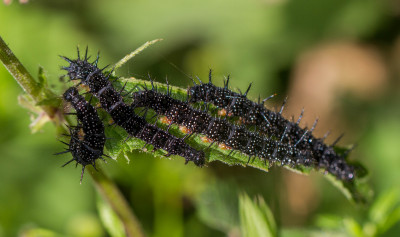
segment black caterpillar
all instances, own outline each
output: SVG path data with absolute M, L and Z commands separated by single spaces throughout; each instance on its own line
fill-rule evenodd
M 245 126 L 240 126 L 229 123 L 227 120 L 213 117 L 206 112 L 191 107 L 189 103 L 174 99 L 169 93 L 165 94 L 159 93 L 152 83 L 152 90 L 145 89 L 132 94 L 133 102 L 132 106 L 137 107 L 145 107 L 150 108 L 160 115 L 166 116 L 173 123 L 185 126 L 192 133 L 199 133 L 205 135 L 214 142 L 222 143 L 233 149 L 241 152 L 249 156 L 249 162 L 252 157 L 259 157 L 272 163 L 278 162 L 284 165 L 296 166 L 300 164 L 314 167 L 315 160 L 310 159 L 306 154 L 292 146 L 282 143 L 278 140 L 274 140 L 262 136 L 257 133 L 247 130 Z
M 326 168 L 328 172 L 333 174 L 340 179 L 345 180 L 350 180 L 354 178 L 354 168 L 346 163 L 345 158 L 346 154 L 342 156 L 336 153 L 333 147 L 341 137 L 339 137 L 330 147 L 323 142 L 325 138 L 316 138 L 311 134 L 316 125 L 317 119 L 310 131 L 299 126 L 302 115 L 302 113 L 296 123 L 286 120 L 282 115 L 284 105 L 278 113 L 265 108 L 264 103 L 269 97 L 261 102 L 254 102 L 246 98 L 247 94 L 250 89 L 251 83 L 244 94 L 231 91 L 228 87 L 229 77 L 227 79 L 222 88 L 216 86 L 212 83 L 210 70 L 208 83 L 204 83 L 199 79 L 200 83 L 189 88 L 188 93 L 190 103 L 200 102 L 211 103 L 220 109 L 224 109 L 227 115 L 240 117 L 240 121 L 244 124 L 251 126 L 255 126 L 260 133 L 279 139 L 283 142 L 297 147 L 299 150 L 311 152 L 313 159 L 317 161 L 319 167 Z
M 87 102 L 83 96 L 79 94 L 78 90 L 74 87 L 70 87 L 63 95 L 65 101 L 70 102 L 72 106 L 76 111 L 76 115 L 79 123 L 73 128 L 69 127 L 71 138 L 69 144 L 62 142 L 70 147 L 66 151 L 58 153 L 55 155 L 71 152 L 73 159 L 64 164 L 63 167 L 73 161 L 76 161 L 77 165 L 82 164 L 81 183 L 86 165 L 91 165 L 96 169 L 95 162 L 98 158 L 104 159 L 101 156 L 108 156 L 102 153 L 103 151 L 106 139 L 104 131 L 104 127 L 102 122 L 98 116 L 95 108 Z
M 69 67 L 63 67 L 63 69 L 68 71 L 68 75 L 71 80 L 81 80 L 80 83 L 88 86 L 92 94 L 99 99 L 102 108 L 110 114 L 115 123 L 125 129 L 129 136 L 138 138 L 154 146 L 154 149 L 162 149 L 168 152 L 165 156 L 176 155 L 184 157 L 186 162 L 192 161 L 198 166 L 203 166 L 205 162 L 205 156 L 203 151 L 198 151 L 186 144 L 182 138 L 178 138 L 159 128 L 155 125 L 147 123 L 144 117 L 139 116 L 135 114 L 134 107 L 128 105 L 124 103 L 121 91 L 116 91 L 108 77 L 112 74 L 104 75 L 103 70 L 97 68 L 99 54 L 93 63 L 89 63 L 86 49 L 85 57 L 81 60 L 78 48 L 78 58 L 74 60 L 61 56 L 65 60 L 70 63 Z

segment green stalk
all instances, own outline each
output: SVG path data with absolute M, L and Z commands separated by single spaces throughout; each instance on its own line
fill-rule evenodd
M 25 92 L 33 99 L 33 101 L 37 103 L 41 101 L 44 96 L 40 87 L 38 83 L 16 57 L 8 46 L 0 36 L 0 59 L 3 64 L 10 73 L 20 85 Z M 53 106 L 41 106 L 42 108 L 50 118 L 53 118 L 58 108 L 51 107 Z
M 132 237 L 145 237 L 138 220 L 131 211 L 131 208 L 115 184 L 98 168 L 99 172 L 95 170 L 92 166 L 88 166 L 88 170 L 92 177 L 95 182 L 95 185 L 98 191 L 106 201 L 107 201 L 114 211 L 119 217 L 124 226 L 125 230 L 127 236 Z
M 127 202 L 115 184 L 103 174 L 94 170 L 92 166 L 88 168 L 93 178 L 96 187 L 99 192 L 110 205 L 120 218 L 124 225 L 128 237 L 140 237 L 144 236 L 137 218 L 133 214 Z M 47 90 L 47 88 L 42 88 L 16 57 L 8 46 L 0 36 L 0 59 L 6 68 L 20 85 L 26 93 L 28 95 L 32 98 L 35 103 L 40 103 L 45 98 L 49 96 L 53 96 L 51 91 Z M 44 105 L 40 106 L 50 118 L 53 118 L 59 108 L 51 106 Z

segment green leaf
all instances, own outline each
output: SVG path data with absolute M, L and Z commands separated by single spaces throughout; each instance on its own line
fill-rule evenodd
M 248 196 L 247 194 L 241 194 L 239 197 L 239 207 L 241 226 L 242 236 L 246 237 L 259 236 L 277 236 L 277 229 L 275 221 L 272 212 L 266 204 L 262 197 L 258 197 L 258 200 L 253 202 Z
M 59 96 L 53 92 L 51 88 L 50 89 L 47 82 L 47 78 L 43 67 L 39 67 L 38 70 L 38 78 L 37 89 L 38 91 L 37 96 L 35 100 L 35 105 L 37 106 L 50 107 L 55 109 L 60 107 L 60 106 L 62 102 L 61 96 Z
M 38 84 L 40 88 L 42 88 L 47 87 L 47 79 L 45 74 L 44 69 L 43 67 L 39 66 L 38 73 L 38 79 L 39 83 Z
M 99 196 L 97 202 L 97 210 L 98 208 L 100 218 L 103 224 L 110 236 L 115 237 L 124 237 L 126 236 L 123 223 L 117 215 L 109 205 Z

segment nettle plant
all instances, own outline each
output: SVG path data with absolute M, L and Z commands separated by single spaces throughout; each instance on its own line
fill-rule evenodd
M 99 69 L 99 56 L 90 62 L 87 50 L 79 53 L 75 59 L 63 56 L 68 64 L 63 66 L 67 77 L 73 82 L 62 98 L 48 87 L 43 69 L 39 69 L 38 81 L 32 77 L 1 39 L 0 54 L 2 62 L 25 91 L 20 100 L 24 106 L 32 109 L 41 116 L 32 127 L 35 132 L 47 121 L 53 121 L 56 126 L 63 128 L 70 141 L 62 141 L 68 146 L 62 153 L 72 153 L 72 159 L 66 163 L 74 161 L 82 165 L 82 179 L 85 168 L 90 169 L 90 173 L 99 191 L 110 206 L 125 234 L 129 236 L 143 236 L 138 223 L 117 187 L 96 165 L 99 159 L 116 159 L 135 150 L 141 150 L 151 154 L 155 157 L 178 156 L 183 157 L 186 163 L 191 162 L 198 166 L 206 166 L 211 162 L 218 161 L 231 165 L 250 166 L 267 172 L 272 165 L 278 165 L 298 173 L 307 174 L 313 170 L 323 173 L 349 199 L 357 203 L 365 203 L 369 190 L 365 183 L 366 170 L 358 163 L 351 163 L 346 159 L 351 150 L 335 147 L 336 142 L 330 145 L 324 143 L 324 138 L 316 138 L 312 134 L 316 121 L 311 129 L 299 127 L 302 113 L 297 121 L 288 120 L 282 116 L 284 104 L 279 111 L 268 110 L 263 104 L 267 99 L 255 102 L 247 98 L 248 88 L 245 93 L 231 91 L 228 85 L 229 77 L 222 88 L 214 86 L 211 71 L 208 82 L 204 82 L 197 78 L 193 79 L 193 86 L 187 90 L 171 85 L 133 78 L 121 78 L 116 76 L 114 70 L 124 65 L 127 61 L 158 40 L 148 42 L 110 67 Z M 261 211 L 260 222 L 268 226 L 263 229 L 273 236 L 278 232 L 267 206 L 259 199 L 260 210 L 244 193 L 240 198 L 240 203 L 250 208 L 241 209 L 242 233 L 246 236 L 252 236 L 253 228 L 257 229 L 246 216 Z M 69 102 L 76 112 L 65 113 L 63 106 Z

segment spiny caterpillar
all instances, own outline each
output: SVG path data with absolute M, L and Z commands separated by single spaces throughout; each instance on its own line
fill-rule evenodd
M 189 102 L 193 103 L 198 102 L 210 103 L 221 109 L 225 110 L 223 114 L 239 117 L 241 122 L 246 125 L 255 127 L 260 133 L 276 139 L 280 139 L 282 143 L 286 143 L 289 147 L 293 146 L 302 151 L 309 151 L 312 160 L 317 160 L 317 168 L 322 168 L 342 180 L 350 180 L 354 178 L 354 168 L 346 163 L 345 157 L 351 149 L 341 156 L 334 150 L 334 146 L 340 138 L 340 137 L 331 145 L 326 145 L 324 142 L 325 137 L 321 138 L 315 138 L 312 134 L 317 122 L 317 119 L 310 130 L 304 129 L 299 126 L 303 113 L 303 111 L 296 123 L 288 120 L 282 116 L 283 106 L 279 112 L 272 111 L 264 107 L 264 102 L 273 96 L 269 97 L 260 102 L 253 102 L 247 98 L 247 94 L 250 89 L 251 83 L 244 94 L 231 91 L 228 87 L 229 77 L 227 79 L 222 88 L 216 86 L 212 83 L 211 70 L 210 70 L 208 83 L 203 83 L 199 78 L 199 85 L 194 81 L 194 85 L 188 89 Z
M 173 98 L 167 88 L 167 94 L 159 93 L 156 88 L 142 90 L 132 94 L 133 103 L 128 105 L 121 94 L 125 87 L 119 91 L 114 88 L 110 78 L 111 72 L 106 76 L 103 69 L 97 68 L 99 55 L 93 63 L 88 62 L 87 49 L 85 56 L 82 60 L 78 54 L 76 61 L 62 56 L 70 65 L 62 68 L 67 71 L 71 80 L 80 80 L 79 84 L 86 85 L 91 93 L 99 100 L 101 106 L 111 117 L 115 124 L 121 127 L 132 137 L 138 138 L 154 146 L 155 149 L 162 149 L 168 152 L 166 156 L 177 155 L 184 157 L 187 162 L 192 161 L 197 165 L 202 167 L 205 163 L 205 155 L 203 151 L 196 150 L 185 143 L 185 139 L 193 133 L 203 134 L 212 144 L 216 142 L 232 152 L 239 151 L 249 157 L 249 161 L 256 157 L 267 161 L 271 164 L 276 163 L 292 166 L 300 165 L 324 170 L 343 180 L 352 180 L 355 174 L 354 167 L 346 163 L 345 154 L 338 154 L 331 145 L 324 144 L 324 138 L 316 138 L 311 134 L 316 124 L 309 130 L 299 127 L 302 114 L 297 122 L 292 122 L 281 116 L 283 107 L 278 113 L 264 108 L 264 101 L 256 103 L 246 98 L 250 87 L 244 94 L 233 92 L 228 88 L 228 80 L 223 88 L 217 87 L 211 83 L 211 75 L 208 83 L 196 84 L 188 90 L 188 101 L 181 101 Z M 185 138 L 178 138 L 150 123 L 145 120 L 145 115 L 140 116 L 135 113 L 135 107 L 144 107 L 152 109 L 159 115 L 166 116 L 168 123 L 184 126 L 189 133 Z M 235 116 L 239 118 L 243 125 L 239 125 L 228 119 L 212 117 L 208 112 L 193 108 L 191 104 L 200 101 L 213 104 L 224 111 L 220 115 Z M 255 128 L 254 132 L 250 128 Z
M 76 161 L 76 164 L 82 164 L 81 183 L 86 165 L 92 165 L 96 169 L 95 163 L 98 158 L 105 160 L 101 156 L 108 156 L 102 153 L 103 151 L 106 139 L 103 124 L 99 117 L 95 108 L 88 102 L 85 99 L 78 91 L 75 87 L 71 87 L 63 95 L 65 101 L 69 102 L 76 111 L 75 115 L 77 116 L 78 124 L 74 127 L 69 127 L 70 132 L 69 136 L 71 137 L 69 143 L 62 142 L 70 147 L 64 151 L 56 154 L 57 155 L 70 152 L 74 158 L 63 165 L 63 167 L 73 161 Z
M 111 71 L 107 76 L 103 72 L 104 69 L 97 68 L 99 54 L 93 63 L 88 62 L 87 49 L 86 50 L 85 57 L 81 60 L 78 48 L 78 58 L 74 60 L 61 56 L 64 59 L 71 65 L 62 68 L 68 72 L 69 79 L 74 80 L 80 80 L 79 84 L 83 84 L 89 87 L 90 91 L 100 102 L 101 107 L 108 113 L 109 113 L 115 124 L 123 128 L 128 133 L 130 137 L 135 137 L 144 141 L 148 144 L 153 145 L 154 149 L 162 149 L 168 152 L 165 156 L 176 155 L 184 157 L 186 162 L 192 161 L 198 166 L 203 166 L 205 162 L 205 156 L 203 151 L 199 151 L 189 146 L 182 138 L 178 138 L 159 128 L 155 125 L 148 123 L 143 116 L 139 116 L 134 112 L 134 107 L 125 103 L 121 94 L 122 90 L 120 91 L 115 90 L 110 79 Z
M 301 165 L 314 167 L 316 161 L 307 155 L 307 151 L 300 151 L 294 146 L 290 146 L 281 142 L 248 130 L 245 126 L 241 126 L 230 123 L 229 121 L 212 116 L 205 111 L 192 108 L 189 103 L 172 98 L 168 90 L 167 94 L 163 94 L 157 91 L 152 82 L 151 91 L 144 86 L 144 90 L 137 91 L 132 94 L 133 102 L 132 106 L 139 107 L 145 107 L 154 110 L 157 114 L 165 116 L 173 123 L 185 126 L 191 133 L 197 133 L 205 135 L 209 139 L 214 142 L 221 143 L 232 149 L 231 153 L 235 151 L 239 151 L 248 156 L 249 160 L 253 157 L 257 157 L 269 162 L 270 164 L 275 163 L 292 166 Z

